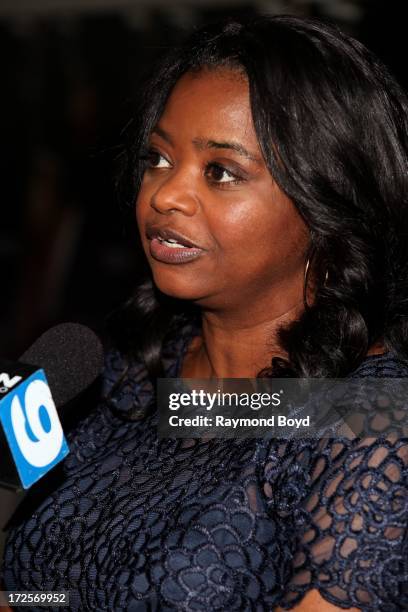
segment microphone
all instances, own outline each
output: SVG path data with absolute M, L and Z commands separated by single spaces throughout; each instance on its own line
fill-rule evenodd
M 22 488 L 27 489 L 46 474 L 70 452 L 68 447 L 56 408 L 66 404 L 90 385 L 101 372 L 103 363 L 103 348 L 97 336 L 87 327 L 74 323 L 65 323 L 54 327 L 44 333 L 21 357 L 18 362 L 0 360 L 0 485 L 16 490 Z

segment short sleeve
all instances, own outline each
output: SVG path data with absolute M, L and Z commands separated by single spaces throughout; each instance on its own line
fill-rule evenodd
M 315 448 L 308 447 L 307 442 L 299 443 L 298 452 L 292 452 L 292 469 L 285 482 L 281 481 L 279 494 L 275 491 L 277 505 L 273 497 L 277 482 L 265 482 L 265 491 L 269 496 L 271 510 L 282 514 L 282 499 L 286 499 L 284 491 L 295 487 L 298 499 L 290 511 L 295 537 L 291 576 L 285 587 L 281 607 L 288 610 L 299 602 L 309 589 L 318 589 L 322 597 L 340 608 L 356 607 L 366 612 L 390 612 L 408 609 L 408 542 L 407 533 L 408 511 L 408 439 L 350 439 L 323 439 L 315 443 Z M 269 464 L 269 471 L 274 461 L 271 456 Z

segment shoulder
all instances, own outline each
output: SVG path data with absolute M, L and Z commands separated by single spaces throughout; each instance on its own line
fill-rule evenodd
M 146 367 L 142 360 L 125 354 L 116 349 L 112 349 L 106 354 L 103 378 L 101 400 L 112 412 L 118 416 L 122 416 L 130 420 L 134 420 L 141 416 L 151 402 L 154 391 L 153 385 L 150 381 Z
M 153 392 L 147 376 L 146 370 L 140 362 L 130 359 L 118 351 L 113 349 L 106 353 L 102 379 L 102 388 L 99 400 L 91 411 L 67 436 L 70 452 L 64 463 L 65 474 L 70 474 L 91 461 L 101 459 L 106 453 L 111 440 L 123 434 L 138 420 L 138 415 L 146 403 L 150 402 Z
M 143 360 L 133 355 L 125 353 L 113 347 L 106 352 L 104 367 L 102 377 L 102 390 L 99 403 L 95 408 L 68 436 L 69 447 L 71 452 L 65 463 L 66 471 L 72 470 L 92 458 L 102 457 L 111 439 L 118 438 L 122 435 L 127 435 L 130 430 L 136 434 L 136 430 L 140 433 L 144 426 L 146 416 L 154 411 L 155 403 L 155 386 L 149 375 Z M 165 374 L 170 377 L 176 375 L 181 357 L 191 335 L 191 326 L 186 325 L 180 329 L 180 333 L 163 346 L 162 357 Z
M 334 438 L 314 440 L 300 440 L 271 445 L 265 472 L 270 510 L 287 521 L 291 519 L 296 539 L 292 575 L 286 587 L 281 607 L 290 609 L 312 591 L 336 607 L 370 610 L 399 609 L 398 605 L 407 605 L 406 588 L 408 581 L 407 558 L 408 496 L 408 438 L 382 437 L 356 439 Z M 394 354 L 369 356 L 349 376 L 353 378 L 408 378 L 408 363 Z
M 365 358 L 356 369 L 349 374 L 349 377 L 354 378 L 361 377 L 408 378 L 408 361 L 407 361 L 393 352 L 389 352 L 387 353 L 370 355 Z

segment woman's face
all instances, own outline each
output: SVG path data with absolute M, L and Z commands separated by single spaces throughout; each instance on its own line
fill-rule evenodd
M 247 80 L 240 73 L 226 69 L 206 70 L 195 73 L 187 73 L 178 81 L 169 98 L 163 113 L 150 138 L 147 164 L 136 205 L 137 221 L 143 245 L 156 284 L 161 291 L 171 296 L 195 301 L 199 305 L 210 308 L 244 307 L 255 299 L 277 291 L 286 292 L 301 299 L 306 251 L 309 240 L 308 230 L 293 204 L 275 183 L 264 162 L 256 136 L 251 113 Z

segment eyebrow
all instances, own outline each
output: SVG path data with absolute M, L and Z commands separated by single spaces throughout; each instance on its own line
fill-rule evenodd
M 158 135 L 162 138 L 167 142 L 172 145 L 173 145 L 173 141 L 171 137 L 168 132 L 167 132 L 158 126 L 155 126 L 152 130 L 152 134 L 156 133 Z
M 211 148 L 222 149 L 228 149 L 233 150 L 242 156 L 261 165 L 262 161 L 260 157 L 248 151 L 244 146 L 237 142 L 233 141 L 223 141 L 221 142 L 210 139 L 193 138 L 192 142 L 199 150 L 203 150 Z M 151 131 L 158 135 L 171 145 L 173 145 L 173 141 L 169 133 L 157 126 Z
M 198 148 L 202 150 L 210 148 L 223 149 L 229 149 L 233 150 L 242 156 L 248 159 L 257 163 L 261 163 L 261 159 L 254 154 L 249 152 L 245 147 L 239 143 L 234 141 L 224 141 L 220 142 L 212 140 L 207 140 L 195 138 L 192 143 Z

